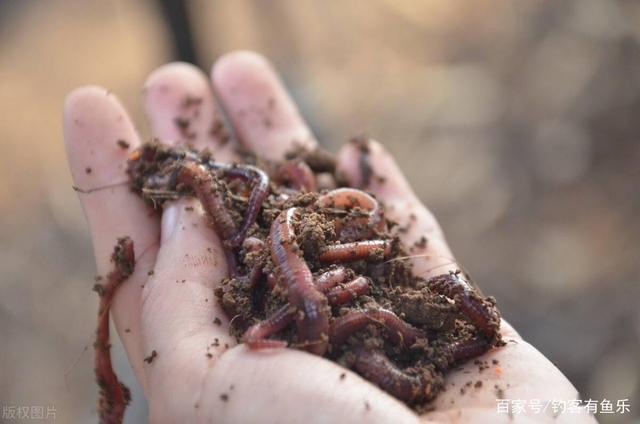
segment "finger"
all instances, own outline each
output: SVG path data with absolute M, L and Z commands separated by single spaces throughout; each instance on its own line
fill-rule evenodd
M 134 240 L 136 264 L 134 273 L 116 292 L 112 307 L 114 322 L 134 370 L 144 388 L 144 382 L 142 367 L 142 348 L 140 336 L 140 311 L 139 307 L 141 288 L 155 259 L 159 234 L 159 222 L 150 209 L 129 190 L 125 172 L 128 153 L 139 144 L 139 138 L 126 112 L 114 96 L 101 88 L 93 86 L 78 88 L 67 97 L 64 109 L 64 131 L 67 154 L 74 184 L 82 190 L 79 195 L 90 229 L 98 273 L 103 276 L 111 269 L 110 256 L 118 237 L 129 236 Z
M 221 352 L 236 342 L 229 334 L 229 325 L 226 316 L 214 295 L 214 290 L 228 273 L 219 237 L 208 225 L 207 218 L 199 202 L 195 199 L 182 199 L 167 205 L 162 215 L 161 244 L 153 274 L 144 289 L 142 301 L 142 320 L 144 348 L 148 356 L 156 352 L 157 357 L 145 365 L 152 397 L 162 396 L 168 391 L 179 399 L 182 393 L 187 398 L 200 390 L 199 383 Z M 175 375 L 175 370 L 187 367 L 191 361 L 198 361 L 197 373 L 182 377 L 180 384 L 160 384 L 166 374 Z
M 165 142 L 179 144 L 188 144 L 199 150 L 208 148 L 214 152 L 217 160 L 224 161 L 232 161 L 234 157 L 229 133 L 226 128 L 220 112 L 215 103 L 209 80 L 203 72 L 191 64 L 175 62 L 163 66 L 154 71 L 147 79 L 144 86 L 144 104 L 153 134 Z
M 386 217 L 399 224 L 394 230 L 401 239 L 414 266 L 414 273 L 425 277 L 445 273 L 450 270 L 459 269 L 447 244 L 441 229 L 431 212 L 424 207 L 413 191 L 393 158 L 381 144 L 372 140 L 358 140 L 345 144 L 338 156 L 337 172 L 344 176 L 352 186 L 361 188 L 375 195 L 385 206 Z
M 317 144 L 309 129 L 272 66 L 265 58 L 255 52 L 237 51 L 222 56 L 214 65 L 212 71 L 213 87 L 231 122 L 241 144 L 261 157 L 272 160 L 282 159 L 286 152 L 298 146 L 309 148 Z

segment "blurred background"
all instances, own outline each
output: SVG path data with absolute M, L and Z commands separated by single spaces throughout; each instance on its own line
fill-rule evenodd
M 437 215 L 459 260 L 471 271 L 486 293 L 495 295 L 506 318 L 572 379 L 583 399 L 630 399 L 631 415 L 598 416 L 603 423 L 639 421 L 640 399 L 640 219 L 640 2 L 629 0 L 485 0 L 470 2 L 460 0 L 260 1 L 74 1 L 0 0 L 0 363 L 0 404 L 54 406 L 58 423 L 95 421 L 97 390 L 93 382 L 91 349 L 97 300 L 90 288 L 95 271 L 88 232 L 66 167 L 62 138 L 61 111 L 65 93 L 79 85 L 93 82 L 109 88 L 124 102 L 144 136 L 149 136 L 139 97 L 146 75 L 162 63 L 178 59 L 192 61 L 207 71 L 217 56 L 232 49 L 254 49 L 271 58 L 322 143 L 333 151 L 352 135 L 363 131 L 385 143 L 398 159 L 421 198 Z M 146 406 L 138 401 L 127 415 L 131 423 L 143 419 Z M 127 374 L 123 352 L 116 346 L 119 373 Z M 125 383 L 133 385 L 131 374 L 124 376 Z

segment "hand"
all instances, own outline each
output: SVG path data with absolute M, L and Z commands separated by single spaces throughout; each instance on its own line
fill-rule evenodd
M 79 194 L 89 224 L 99 273 L 103 275 L 110 270 L 109 256 L 117 238 L 128 234 L 134 241 L 137 262 L 134 273 L 118 290 L 112 308 L 115 325 L 147 399 L 152 422 L 415 422 L 485 422 L 509 421 L 508 414 L 497 414 L 495 398 L 560 400 L 579 399 L 577 391 L 555 366 L 503 321 L 501 330 L 507 345 L 478 358 L 496 364 L 481 372 L 472 362 L 447 375 L 446 390 L 433 402 L 434 411 L 421 416 L 354 373 L 347 371 L 344 379 L 338 378 L 345 370 L 325 359 L 297 350 L 250 351 L 228 334 L 229 322 L 212 292 L 227 272 L 218 236 L 210 229 L 198 202 L 189 198 L 167 203 L 160 219 L 126 186 L 126 161 L 130 151 L 140 145 L 140 139 L 124 109 L 112 94 L 98 87 L 80 87 L 67 97 L 64 113 L 64 129 L 69 162 L 75 185 L 82 189 L 105 188 Z M 179 63 L 165 65 L 151 74 L 144 87 L 144 102 L 153 135 L 173 144 L 188 141 L 198 148 L 210 148 L 218 161 L 234 160 L 234 147 L 215 124 L 222 119 L 213 96 L 224 109 L 242 146 L 267 159 L 280 159 L 295 143 L 310 146 L 317 144 L 270 65 L 256 53 L 234 52 L 219 59 L 212 69 L 212 89 L 206 77 L 193 66 Z M 384 183 L 375 178 L 364 188 L 387 205 L 387 217 L 411 228 L 401 236 L 408 246 L 425 235 L 429 242 L 414 260 L 414 271 L 426 277 L 456 268 L 449 248 L 435 219 L 416 197 L 392 158 L 379 143 L 371 142 L 370 162 L 375 174 L 384 177 Z M 339 154 L 339 169 L 356 188 L 362 185 L 358 162 L 360 151 L 348 143 Z M 591 423 L 593 417 L 563 414 L 555 420 L 572 419 Z M 550 412 L 528 416 L 535 421 L 554 421 Z M 154 350 L 158 354 L 150 364 L 143 361 Z M 469 381 L 482 387 L 464 387 Z M 190 205 L 196 213 L 184 211 Z

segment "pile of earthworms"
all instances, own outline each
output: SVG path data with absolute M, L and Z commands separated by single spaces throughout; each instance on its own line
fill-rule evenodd
M 184 195 L 198 198 L 213 228 L 221 238 L 230 275 L 218 284 L 215 294 L 231 321 L 231 332 L 251 349 L 297 348 L 324 357 L 352 370 L 417 410 L 426 406 L 442 389 L 444 375 L 450 368 L 475 357 L 502 343 L 499 333 L 500 315 L 492 298 L 483 296 L 463 271 L 450 272 L 426 279 L 412 274 L 407 247 L 397 237 L 399 226 L 385 217 L 384 206 L 368 193 L 349 187 L 341 187 L 333 158 L 322 150 L 291 152 L 284 161 L 273 163 L 246 156 L 241 164 L 220 164 L 207 152 L 199 152 L 183 147 L 170 147 L 154 140 L 133 152 L 127 165 L 131 188 L 160 212 L 164 202 Z M 110 401 L 109 408 L 129 398 L 120 388 L 104 396 L 115 383 L 96 370 L 101 381 L 103 403 Z M 120 259 L 109 281 L 123 281 L 127 262 Z M 129 242 L 123 241 L 116 248 L 116 252 L 126 249 Z M 106 341 L 100 333 L 98 343 L 108 344 L 108 332 Z

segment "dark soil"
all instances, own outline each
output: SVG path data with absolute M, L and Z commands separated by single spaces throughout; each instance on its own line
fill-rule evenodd
M 361 331 L 356 331 L 342 344 L 329 344 L 325 357 L 347 368 L 354 369 L 356 353 L 363 348 L 383 353 L 404 376 L 419 377 L 430 389 L 426 395 L 403 400 L 418 411 L 425 410 L 443 387 L 443 378 L 447 371 L 462 362 L 453 350 L 468 341 L 481 339 L 486 341 L 486 349 L 463 358 L 467 360 L 503 343 L 498 333 L 499 316 L 493 299 L 484 297 L 473 289 L 471 295 L 492 311 L 491 324 L 494 333 L 490 338 L 461 310 L 459 294 L 444 295 L 432 287 L 428 281 L 412 273 L 410 262 L 406 260 L 410 246 L 404 246 L 396 235 L 398 224 L 387 220 L 388 229 L 384 231 L 362 224 L 363 210 L 358 207 L 336 208 L 318 206 L 315 201 L 326 189 L 316 192 L 298 191 L 277 180 L 279 163 L 261 162 L 247 155 L 244 160 L 261 168 L 270 175 L 269 192 L 247 236 L 265 243 L 244 243 L 238 248 L 227 247 L 228 253 L 237 263 L 230 277 L 221 282 L 215 294 L 233 324 L 229 331 L 239 339 L 250 326 L 265 319 L 287 303 L 287 288 L 282 286 L 270 252 L 269 231 L 274 220 L 283 211 L 296 206 L 303 211 L 293 221 L 298 247 L 314 276 L 336 268 L 336 264 L 324 264 L 319 260 L 320 252 L 329 245 L 358 241 L 366 234 L 366 240 L 389 240 L 392 245 L 391 255 L 386 257 L 380 252 L 373 251 L 366 259 L 343 263 L 353 276 L 366 276 L 370 282 L 369 292 L 345 304 L 329 307 L 330 322 L 351 311 L 383 308 L 392 311 L 403 320 L 422 331 L 425 336 L 409 347 L 392 342 L 381 325 L 373 321 Z M 184 161 L 194 160 L 204 164 L 213 159 L 208 152 L 196 152 L 180 148 L 170 148 L 155 142 L 147 144 L 132 154 L 129 166 L 132 189 L 160 211 L 163 201 L 185 195 L 194 195 L 190 189 L 176 182 L 176 171 Z M 210 170 L 215 176 L 217 186 L 211 190 L 223 194 L 224 204 L 239 227 L 247 209 L 252 183 L 239 178 L 230 178 L 219 171 Z M 325 186 L 336 185 L 335 162 L 331 155 L 321 150 L 311 152 L 297 150 L 287 155 L 287 160 L 305 162 L 315 175 L 331 182 Z M 292 324 L 270 338 L 286 341 L 290 348 L 305 348 L 299 343 L 296 325 Z M 364 182 L 375 176 L 368 162 L 367 141 L 359 138 L 356 142 L 362 152 L 359 164 Z M 276 276 L 277 283 L 273 289 L 267 280 L 270 273 Z M 471 282 L 470 278 L 459 271 L 461 277 Z M 346 227 L 356 229 L 352 231 L 338 231 Z M 344 379 L 344 372 L 334 378 Z

